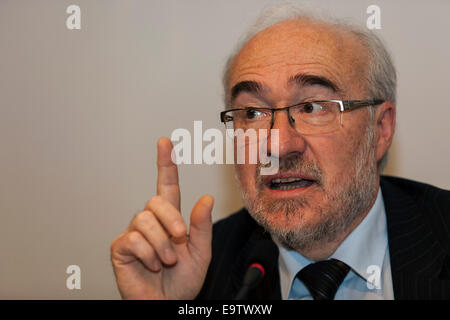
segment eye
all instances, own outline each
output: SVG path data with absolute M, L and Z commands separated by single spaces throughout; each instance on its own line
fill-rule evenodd
M 324 111 L 327 111 L 325 107 L 321 104 L 315 102 L 311 102 L 306 104 L 305 103 L 303 110 L 304 113 L 312 114 L 317 113 Z
M 255 109 L 247 109 L 245 115 L 246 119 L 251 120 L 257 120 L 263 118 L 266 114 L 262 111 Z
M 234 121 L 233 120 L 233 116 L 229 115 L 230 114 L 225 114 L 224 117 L 224 122 Z

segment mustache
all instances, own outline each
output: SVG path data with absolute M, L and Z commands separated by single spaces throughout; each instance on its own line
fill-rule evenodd
M 315 162 L 305 158 L 304 154 L 296 152 L 283 157 L 279 157 L 279 173 L 286 173 L 284 172 L 296 173 L 296 172 L 304 174 L 314 179 L 319 186 L 323 186 L 323 172 L 320 166 Z M 261 172 L 260 168 L 266 168 L 270 167 L 271 163 L 265 164 L 258 163 L 256 173 L 256 181 L 258 186 L 261 187 L 264 185 L 264 178 L 259 173 Z

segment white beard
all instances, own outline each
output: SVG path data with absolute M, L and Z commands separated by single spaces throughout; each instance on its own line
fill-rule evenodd
M 274 200 L 270 201 L 260 196 L 262 185 L 260 177 L 256 177 L 258 193 L 253 199 L 242 187 L 239 177 L 239 170 L 236 170 L 236 176 L 245 206 L 254 219 L 271 234 L 273 238 L 287 248 L 299 251 L 304 251 L 318 245 L 328 243 L 343 235 L 357 218 L 368 211 L 370 205 L 377 196 L 378 174 L 375 154 L 374 131 L 373 125 L 368 125 L 364 138 L 359 146 L 355 158 L 353 171 L 345 181 L 329 181 L 331 192 L 326 192 L 321 183 L 323 181 L 321 169 L 314 163 L 303 160 L 301 154 L 296 161 L 280 159 L 280 171 L 285 167 L 292 169 L 296 169 L 318 179 L 318 187 L 322 188 L 325 195 L 324 205 L 316 206 L 315 215 L 319 217 L 316 223 L 306 223 L 302 217 L 304 213 L 302 209 L 309 206 L 308 200 L 304 198 L 298 199 Z M 282 211 L 289 222 L 290 217 L 296 216 L 295 222 L 287 223 L 288 227 L 279 228 L 270 222 L 269 215 Z M 255 172 L 260 172 L 259 167 Z

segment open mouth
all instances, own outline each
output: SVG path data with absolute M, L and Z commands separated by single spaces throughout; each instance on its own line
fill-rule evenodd
M 287 178 L 279 178 L 273 179 L 269 181 L 268 187 L 273 190 L 291 190 L 299 188 L 305 188 L 311 186 L 311 185 L 316 182 L 314 180 L 306 179 L 298 177 L 291 177 Z

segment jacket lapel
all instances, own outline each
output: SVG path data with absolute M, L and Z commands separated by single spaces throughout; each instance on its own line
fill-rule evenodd
M 238 255 L 232 267 L 232 272 L 233 298 L 238 292 L 242 285 L 244 277 L 249 265 L 255 261 L 250 261 L 249 258 L 257 245 L 261 241 L 270 240 L 275 247 L 276 245 L 271 239 L 270 234 L 266 232 L 263 228 L 256 224 L 255 228 L 249 237 L 247 241 Z M 253 300 L 269 299 L 270 300 L 281 300 L 281 292 L 278 267 L 278 250 L 276 250 L 276 254 L 270 260 L 274 262 L 269 266 L 265 266 L 266 270 L 266 274 L 262 281 L 254 290 L 250 292 L 248 299 Z

